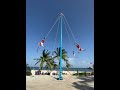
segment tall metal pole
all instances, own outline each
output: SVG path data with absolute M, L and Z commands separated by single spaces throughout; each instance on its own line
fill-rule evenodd
M 59 76 L 59 80 L 63 80 L 62 75 L 62 14 L 63 16 L 62 12 L 60 15 L 61 15 L 60 19 L 61 23 L 61 28 L 60 26 L 61 31 L 60 35 L 61 33 L 60 38 L 60 71 Z

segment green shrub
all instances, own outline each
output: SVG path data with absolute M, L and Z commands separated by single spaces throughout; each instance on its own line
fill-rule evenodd
M 26 75 L 28 76 L 32 75 L 31 71 L 26 71 Z
M 92 72 L 91 75 L 94 75 L 94 72 Z
M 91 74 L 84 72 L 80 73 L 76 72 L 78 73 L 73 74 L 73 76 L 87 76 Z
M 31 71 L 31 69 L 29 65 L 27 63 L 26 65 L 26 71 Z
M 84 72 L 84 75 L 87 76 L 87 74 L 88 73 Z
M 79 73 L 79 75 L 85 75 L 85 73 Z
M 72 75 L 74 76 L 85 76 L 85 73 L 76 73 L 74 74 Z

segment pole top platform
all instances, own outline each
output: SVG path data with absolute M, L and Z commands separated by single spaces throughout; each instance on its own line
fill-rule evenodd
M 65 14 L 61 13 L 60 15 L 63 16 Z

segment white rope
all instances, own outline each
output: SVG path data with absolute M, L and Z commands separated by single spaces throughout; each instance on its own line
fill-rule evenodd
M 45 38 L 46 39 L 48 35 L 55 25 L 58 20 L 60 16 L 59 16 L 51 28 L 47 34 Z
M 65 23 L 64 18 L 63 20 L 65 27 L 69 40 L 70 44 L 70 49 L 72 44 L 71 42 L 69 34 Z
M 59 28 L 60 19 L 59 18 L 57 30 L 55 38 L 55 43 L 54 41 L 53 49 L 54 49 L 56 42 L 58 32 Z
M 76 40 L 74 36 L 70 27 L 67 21 L 65 16 L 63 15 L 68 26 L 70 30 L 75 42 L 76 42 Z

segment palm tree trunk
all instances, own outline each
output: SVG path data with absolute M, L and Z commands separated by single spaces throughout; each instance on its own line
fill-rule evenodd
M 60 69 L 60 57 L 57 57 L 58 61 L 58 66 Z

